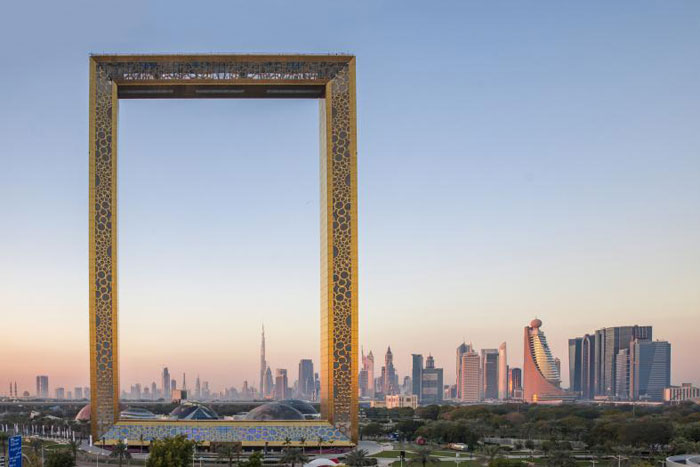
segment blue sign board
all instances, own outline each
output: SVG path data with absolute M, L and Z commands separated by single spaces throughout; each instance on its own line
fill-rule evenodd
M 18 436 L 9 437 L 8 467 L 22 467 L 22 438 L 18 434 Z

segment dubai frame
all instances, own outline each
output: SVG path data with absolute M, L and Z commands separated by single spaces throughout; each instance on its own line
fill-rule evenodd
M 358 331 L 357 262 L 357 168 L 355 86 L 355 57 L 347 55 L 92 55 L 90 59 L 90 234 L 89 238 L 91 411 L 91 429 L 94 438 L 108 443 L 127 438 L 130 443 L 181 434 L 202 442 L 240 442 L 249 446 L 296 444 L 305 440 L 331 443 L 335 446 L 356 444 L 358 433 L 357 349 Z M 136 98 L 310 98 L 319 100 L 320 118 L 321 276 L 321 421 L 146 421 L 120 420 L 119 392 L 118 283 L 117 256 L 117 129 L 119 100 Z

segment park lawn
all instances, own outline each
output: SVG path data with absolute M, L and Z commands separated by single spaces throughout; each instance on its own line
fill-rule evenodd
M 441 461 L 428 464 L 426 467 L 484 467 L 486 461 L 481 462 L 473 460 L 465 460 L 458 463 L 453 461 L 442 461 Z M 590 467 L 590 462 L 586 461 L 576 461 L 576 467 Z M 538 465 L 545 464 L 544 460 L 540 459 L 534 459 L 534 464 Z M 391 467 L 401 467 L 400 461 L 396 461 L 391 464 Z M 528 463 L 531 461 L 523 459 L 524 462 Z
M 393 450 L 383 451 L 379 453 L 371 455 L 368 457 L 385 458 L 394 458 L 398 459 L 400 456 L 400 450 Z M 456 451 L 439 451 L 431 451 L 431 457 L 456 457 L 457 453 Z M 406 458 L 412 458 L 416 456 L 415 452 L 411 451 L 411 449 L 418 449 L 419 446 L 403 449 L 406 451 Z M 463 464 L 471 454 L 465 451 L 466 452 L 460 452 L 460 457 L 466 460 L 459 463 Z
M 390 450 L 386 451 L 382 451 L 378 453 L 370 455 L 369 457 L 380 458 L 399 458 L 400 454 L 400 451 L 396 450 Z
M 427 464 L 427 467 L 483 467 L 483 465 L 475 461 L 466 461 L 468 460 L 460 461 L 459 463 L 451 461 L 443 461 L 441 460 Z M 391 467 L 400 467 L 401 463 L 397 461 L 391 464 Z
M 460 457 L 465 458 L 466 458 L 474 454 L 468 451 L 461 451 L 443 450 L 439 450 L 437 451 L 433 451 L 432 454 L 435 455 L 442 457 L 456 457 L 459 452 Z

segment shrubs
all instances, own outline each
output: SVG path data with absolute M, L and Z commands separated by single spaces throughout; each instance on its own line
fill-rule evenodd
M 71 467 L 75 466 L 74 458 L 70 452 L 63 450 L 59 451 L 53 451 L 48 454 L 45 462 L 44 467 Z
M 195 443 L 180 435 L 175 437 L 152 441 L 150 452 L 146 465 L 148 467 L 187 467 L 191 464 L 195 448 Z

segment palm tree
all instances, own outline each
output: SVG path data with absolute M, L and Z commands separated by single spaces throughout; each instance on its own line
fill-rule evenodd
M 285 452 L 280 461 L 283 463 L 289 464 L 293 467 L 298 463 L 301 464 L 305 463 L 307 461 L 307 457 L 299 449 L 289 448 Z
M 119 467 L 122 467 L 122 463 L 124 459 L 129 459 L 132 457 L 128 451 L 128 446 L 121 441 L 119 441 L 114 447 L 114 448 L 109 457 L 113 457 L 118 458 Z
M 318 439 L 319 455 L 322 455 L 322 445 L 323 441 L 324 441 L 322 437 L 319 437 Z
M 75 462 L 77 463 L 77 452 L 80 446 L 80 442 L 76 440 L 71 440 L 69 443 L 69 447 L 72 453 L 74 461 Z
M 557 450 L 552 452 L 551 456 L 547 458 L 546 465 L 549 467 L 576 467 L 576 462 L 570 452 L 562 450 Z
M 9 436 L 6 432 L 0 432 L 0 443 L 2 444 L 3 458 L 7 457 L 6 456 L 6 449 Z
M 305 445 L 306 439 L 305 437 L 301 437 L 300 436 L 299 441 L 302 447 L 302 454 L 305 454 Z
M 501 446 L 494 444 L 492 445 L 486 445 L 481 448 L 481 454 L 487 459 L 489 464 L 497 457 L 501 450 Z
M 431 450 L 427 447 L 420 447 L 416 452 L 416 456 L 411 459 L 408 463 L 420 463 L 424 467 L 429 463 L 438 463 L 437 459 L 431 456 Z
M 288 447 L 291 445 L 291 441 L 289 437 L 285 437 L 284 440 L 283 444 Z
M 231 444 L 223 444 L 217 447 L 217 451 L 219 459 L 220 458 L 228 461 L 228 467 L 232 467 L 233 463 L 233 459 L 236 455 L 236 451 L 235 447 Z
M 40 439 L 36 438 L 30 441 L 30 447 L 33 452 L 37 457 L 38 458 L 41 452 L 42 448 L 42 443 Z
M 369 460 L 367 456 L 368 452 L 363 449 L 354 449 L 347 453 L 345 459 L 345 464 L 352 467 L 360 467 L 364 466 L 369 465 Z
M 234 445 L 234 449 L 236 454 L 236 464 L 240 466 L 240 458 L 242 450 L 242 443 L 237 441 Z M 264 453 L 262 457 L 264 461 Z

